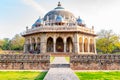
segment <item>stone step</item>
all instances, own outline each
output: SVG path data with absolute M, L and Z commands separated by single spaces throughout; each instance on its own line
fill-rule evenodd
M 51 63 L 50 68 L 70 68 L 70 64 L 52 64 Z
M 46 75 L 44 79 L 45 80 L 79 80 L 79 79 L 70 68 L 50 68 L 50 69 Z

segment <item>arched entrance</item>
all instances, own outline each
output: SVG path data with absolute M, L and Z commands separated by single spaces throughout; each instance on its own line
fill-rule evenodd
M 59 52 L 64 52 L 64 45 L 63 40 L 60 36 L 58 39 L 57 37 L 56 44 L 56 51 Z
M 53 52 L 53 38 L 49 37 L 47 40 L 47 52 Z
M 82 46 L 83 40 L 82 42 L 82 37 L 80 37 L 79 40 L 79 52 L 82 52 Z
M 92 39 L 90 39 L 90 52 L 94 52 L 94 44 Z
M 65 51 L 69 52 L 73 52 L 73 43 L 71 38 L 69 36 L 67 39 L 67 49 L 66 47 L 67 50 Z
M 84 52 L 88 52 L 88 40 L 89 39 L 85 38 L 84 43 Z
M 30 39 L 28 39 L 27 42 L 27 50 L 29 53 L 30 49 Z
M 32 38 L 32 51 L 35 51 L 36 49 L 36 47 L 35 38 Z
M 38 36 L 37 41 L 37 49 L 36 47 L 37 54 L 40 53 L 40 38 Z

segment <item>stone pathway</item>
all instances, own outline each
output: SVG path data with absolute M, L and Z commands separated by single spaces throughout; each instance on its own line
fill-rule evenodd
M 65 59 L 64 57 L 55 57 L 55 58 L 52 64 L 51 63 L 51 67 L 44 79 L 45 80 L 79 80 L 72 70 L 71 69 L 69 64 Z

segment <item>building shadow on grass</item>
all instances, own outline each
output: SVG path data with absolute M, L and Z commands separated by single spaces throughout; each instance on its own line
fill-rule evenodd
M 45 76 L 47 73 L 48 72 L 40 72 L 40 74 L 33 80 L 43 80 Z

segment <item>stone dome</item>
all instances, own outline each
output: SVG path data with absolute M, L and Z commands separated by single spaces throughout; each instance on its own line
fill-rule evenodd
M 74 15 L 70 12 L 66 10 L 61 6 L 60 2 L 58 2 L 58 4 L 56 8 L 54 8 L 54 10 L 49 11 L 44 17 L 44 21 L 50 20 L 53 21 L 57 18 L 55 17 L 59 15 L 61 16 L 66 20 L 72 21 L 76 19 Z
M 43 23 L 43 19 L 41 19 L 40 16 L 32 26 L 32 28 L 34 28 L 42 25 Z
M 77 22 L 78 24 L 82 24 L 83 22 L 81 18 L 79 17 L 77 20 Z
M 64 22 L 64 20 L 62 16 L 58 15 L 56 18 L 56 22 Z

